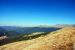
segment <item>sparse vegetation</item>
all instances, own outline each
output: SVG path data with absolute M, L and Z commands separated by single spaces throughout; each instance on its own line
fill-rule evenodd
M 16 41 L 28 40 L 34 39 L 40 37 L 40 36 L 44 36 L 48 34 L 48 32 L 44 33 L 39 32 L 39 34 L 34 34 L 36 35 L 32 34 L 22 34 L 14 38 L 13 40 Z M 35 33 L 36 33 L 36 32 L 35 31 Z
M 35 39 L 24 41 L 20 41 L 12 43 L 6 45 L 0 46 L 0 50 L 74 50 L 75 45 L 74 47 L 75 43 L 75 28 L 65 28 L 51 33 L 49 33 L 45 36 L 41 36 Z M 33 38 L 36 37 L 35 35 Z
M 48 32 L 44 33 L 46 32 L 40 33 L 42 32 L 34 32 L 38 34 L 32 34 L 34 33 L 28 34 L 20 34 L 12 38 L 9 38 L 7 36 L 4 36 L 7 37 L 7 38 L 3 38 L 5 37 L 3 36 L 4 37 L 0 37 L 1 38 L 0 41 L 0 45 L 3 45 L 14 42 L 23 41 L 29 40 L 37 38 L 41 36 L 46 36 L 44 35 L 48 34 Z M 1 39 L 2 39 L 2 40 L 1 41 Z

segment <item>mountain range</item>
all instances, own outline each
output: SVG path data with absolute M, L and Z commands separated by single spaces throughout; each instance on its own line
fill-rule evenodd
M 51 26 L 44 25 L 33 27 L 24 27 L 12 26 L 0 26 L 0 36 L 4 36 L 4 34 L 8 36 L 13 36 L 14 35 L 15 36 L 19 34 L 30 34 L 36 32 L 51 32 L 62 28 L 63 27 L 75 27 L 75 24 L 70 25 L 68 24 L 59 24 Z

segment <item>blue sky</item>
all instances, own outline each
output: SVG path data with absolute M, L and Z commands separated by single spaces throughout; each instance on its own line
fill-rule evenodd
M 32 26 L 43 25 L 47 25 L 62 24 L 75 24 L 75 1 L 73 0 L 0 0 L 0 25 L 7 26 L 14 26 L 12 25 L 17 26 Z

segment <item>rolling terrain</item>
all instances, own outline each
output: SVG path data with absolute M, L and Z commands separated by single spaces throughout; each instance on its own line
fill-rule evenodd
M 5 32 L 5 36 L 6 35 L 11 37 L 14 37 L 19 34 L 30 34 L 34 32 L 51 32 L 59 29 L 61 28 L 51 27 L 38 27 L 40 26 L 36 27 L 22 27 L 10 26 L 0 26 L 0 36 L 3 36 Z M 13 36 L 13 35 L 14 35 L 15 36 Z
M 75 50 L 75 27 L 66 27 L 68 28 L 64 28 L 53 32 L 49 32 L 47 35 L 38 37 L 38 38 L 33 39 L 25 41 L 20 41 L 12 43 L 7 44 L 2 46 L 0 46 L 0 50 Z
M 1 45 L 8 44 L 8 43 L 11 43 L 16 41 L 29 40 L 29 39 L 33 39 L 45 34 L 46 33 L 47 34 L 47 32 L 51 32 L 60 29 L 60 28 L 56 28 L 56 27 L 16 27 L 16 26 L 0 26 L 0 47 Z M 44 32 L 44 34 L 42 32 Z M 34 36 L 33 33 L 34 33 Z M 7 37 L 7 38 L 4 38 Z M 36 33 L 37 33 L 37 34 Z M 35 35 L 36 34 L 36 35 Z M 2 38 L 2 39 L 1 39 Z

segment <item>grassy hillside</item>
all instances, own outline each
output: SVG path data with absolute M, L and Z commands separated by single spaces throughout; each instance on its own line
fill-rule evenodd
M 56 31 L 53 32 L 48 34 L 45 36 L 41 36 L 35 39 L 30 40 L 26 41 L 22 41 L 11 43 L 6 45 L 0 46 L 0 50 L 73 50 L 75 46 L 75 28 L 63 28 L 63 29 Z
M 45 35 L 49 33 L 47 32 L 33 32 L 35 33 L 27 34 L 20 34 L 12 38 L 11 38 L 7 36 L 1 36 L 0 39 L 0 46 L 3 45 L 15 42 L 22 41 L 31 40 L 37 38 L 41 36 L 45 36 Z

